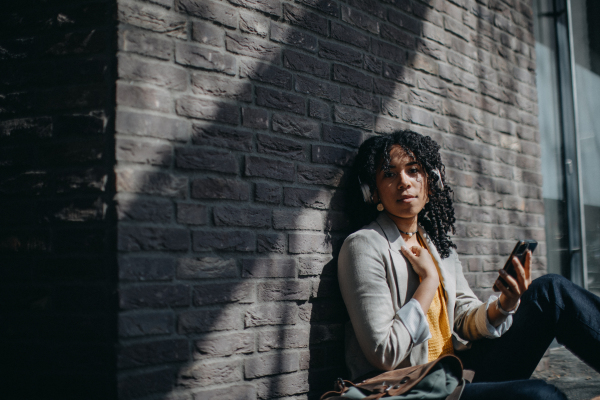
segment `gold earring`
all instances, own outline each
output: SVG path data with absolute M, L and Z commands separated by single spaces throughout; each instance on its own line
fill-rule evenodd
M 381 212 L 382 211 L 384 210 L 384 207 L 382 203 L 379 203 L 377 206 L 377 210 Z

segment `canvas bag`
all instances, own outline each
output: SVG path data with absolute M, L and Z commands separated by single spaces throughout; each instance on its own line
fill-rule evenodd
M 386 372 L 356 384 L 339 378 L 336 384 L 336 390 L 328 392 L 321 396 L 321 400 L 348 400 L 353 399 L 374 400 L 383 398 L 387 400 L 444 400 L 459 400 L 466 381 L 472 380 L 474 373 L 464 369 L 459 358 L 453 355 L 445 355 L 429 363 Z

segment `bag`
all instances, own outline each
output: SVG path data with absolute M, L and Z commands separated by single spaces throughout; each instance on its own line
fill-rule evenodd
M 330 391 L 321 396 L 321 400 L 344 400 L 353 399 L 374 400 L 382 398 L 389 400 L 411 400 L 415 399 L 430 400 L 459 400 L 466 381 L 471 381 L 474 375 L 474 371 L 464 370 L 460 359 L 453 355 L 445 355 L 426 364 L 399 369 L 386 372 L 356 384 L 338 378 L 335 391 Z

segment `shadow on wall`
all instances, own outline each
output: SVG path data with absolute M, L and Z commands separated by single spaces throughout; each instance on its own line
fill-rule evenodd
M 161 168 L 143 172 L 129 165 L 137 145 L 132 135 L 161 136 L 147 120 L 144 132 L 129 128 L 134 118 L 142 118 L 126 94 L 129 78 L 144 80 L 134 57 L 122 52 L 119 57 L 117 132 L 117 179 L 119 226 L 120 274 L 122 280 L 139 279 L 128 274 L 144 263 L 158 272 L 174 260 L 149 253 L 140 258 L 137 251 L 174 250 L 163 243 L 149 243 L 157 218 L 144 211 L 161 207 L 147 196 L 170 189 L 177 200 L 177 224 L 183 243 L 191 233 L 192 247 L 181 244 L 175 281 L 167 285 L 142 285 L 128 282 L 121 285 L 121 324 L 134 324 L 139 310 L 151 308 L 158 296 L 177 293 L 176 332 L 160 343 L 121 336 L 119 397 L 134 398 L 169 391 L 163 398 L 229 398 L 233 399 L 276 398 L 305 394 L 314 399 L 332 388 L 336 377 L 348 377 L 344 364 L 344 325 L 348 317 L 339 292 L 336 274 L 336 255 L 348 231 L 348 217 L 343 213 L 348 171 L 358 146 L 366 136 L 411 127 L 432 135 L 440 122 L 435 113 L 442 113 L 441 103 L 425 92 L 409 90 L 417 86 L 417 74 L 405 65 L 422 71 L 423 85 L 431 85 L 426 74 L 437 72 L 436 60 L 427 56 L 443 57 L 440 46 L 418 40 L 423 24 L 411 13 L 418 10 L 424 18 L 428 7 L 404 2 L 398 8 L 378 2 L 352 2 L 353 9 L 330 1 L 307 1 L 311 11 L 284 3 L 282 12 L 251 3 L 263 13 L 240 8 L 240 30 L 225 28 L 227 53 L 182 40 L 176 42 L 175 59 L 191 75 L 191 90 L 174 95 L 175 113 L 191 122 L 191 141 L 182 135 L 172 157 L 169 146 L 150 161 Z M 193 38 L 209 46 L 217 28 L 209 23 L 197 22 L 193 26 Z M 174 8 L 192 15 L 206 14 L 198 2 L 179 1 Z M 176 368 L 138 368 L 149 361 L 162 362 L 187 360 Z M 121 28 L 123 36 L 140 34 L 129 26 Z M 182 293 L 192 289 L 191 307 Z M 207 212 L 212 217 L 205 221 L 198 214 Z M 173 226 L 169 212 L 163 222 Z
M 103 399 L 116 397 L 116 358 L 114 346 L 117 339 L 116 234 L 114 211 L 111 205 L 114 194 L 114 138 L 115 24 L 112 11 L 115 1 L 39 1 L 24 1 L 4 3 L 0 20 L 0 274 L 0 358 L 2 366 L 0 397 L 8 399 L 20 398 Z
M 151 161 L 162 172 L 140 172 L 124 161 L 146 161 L 135 158 L 135 138 L 122 134 L 160 136 L 147 121 L 143 132 L 131 128 L 138 104 L 130 97 L 126 79 L 151 80 L 135 68 L 136 59 L 121 52 L 117 126 L 117 189 L 119 193 L 121 279 L 127 281 L 134 266 L 158 261 L 151 255 L 138 258 L 134 251 L 180 250 L 175 281 L 167 285 L 121 284 L 121 326 L 136 322 L 136 310 L 152 307 L 139 298 L 155 299 L 162 293 L 175 293 L 176 330 L 161 343 L 122 337 L 119 357 L 121 398 L 137 398 L 160 392 L 170 392 L 162 398 L 265 398 L 278 398 L 305 394 L 316 399 L 340 376 L 347 376 L 343 360 L 343 324 L 347 318 L 337 287 L 335 258 L 349 226 L 342 212 L 350 165 L 357 147 L 366 136 L 410 128 L 433 137 L 442 145 L 450 183 L 456 186 L 459 219 L 470 222 L 472 206 L 504 208 L 495 178 L 516 179 L 514 150 L 520 151 L 515 125 L 523 116 L 514 108 L 497 104 L 518 104 L 512 91 L 523 89 L 510 70 L 501 81 L 493 67 L 510 69 L 511 61 L 502 66 L 502 56 L 515 57 L 511 50 L 501 51 L 513 38 L 500 34 L 498 46 L 492 24 L 495 14 L 482 6 L 473 6 L 472 15 L 452 5 L 448 15 L 466 25 L 445 23 L 439 12 L 429 22 L 430 7 L 416 2 L 389 3 L 352 1 L 347 6 L 331 1 L 303 1 L 311 10 L 285 3 L 282 10 L 269 8 L 267 2 L 250 3 L 231 1 L 240 13 L 240 25 L 219 21 L 225 28 L 199 21 L 193 22 L 193 41 L 176 40 L 175 61 L 190 73 L 191 89 L 174 94 L 174 113 L 191 122 L 192 138 L 178 137 L 173 156 L 168 146 Z M 159 222 L 138 210 L 157 208 L 146 195 L 165 194 L 168 188 L 176 201 L 177 229 L 171 233 L 185 242 L 191 233 L 191 246 L 148 242 L 157 235 L 150 224 Z M 490 242 L 472 252 L 469 242 L 457 241 L 468 257 L 509 253 L 513 240 Z M 174 6 L 179 12 L 207 18 L 207 9 L 195 2 L 180 0 Z M 220 41 L 224 30 L 226 51 L 204 47 Z M 494 57 L 470 45 L 469 40 L 494 53 Z M 124 25 L 122 35 L 140 35 Z M 146 365 L 173 362 L 177 368 Z M 508 164 L 492 172 L 493 162 Z M 164 223 L 174 226 L 169 212 Z M 492 145 L 506 148 L 495 154 Z M 470 185 L 466 172 L 475 172 Z M 122 192 L 139 192 L 145 195 L 126 195 Z M 477 291 L 486 298 L 489 289 Z M 161 360 L 161 345 L 167 350 Z M 191 301 L 183 294 L 191 290 Z

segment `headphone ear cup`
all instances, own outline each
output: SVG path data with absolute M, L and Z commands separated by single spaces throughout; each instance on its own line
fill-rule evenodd
M 363 197 L 364 202 L 368 204 L 372 204 L 373 202 L 371 192 L 368 184 L 361 184 L 360 186 Z
M 441 175 L 439 171 L 440 170 L 436 168 L 431 171 L 436 175 L 438 179 L 437 178 L 436 186 L 438 190 L 443 191 L 444 189 L 444 185 L 442 181 Z

